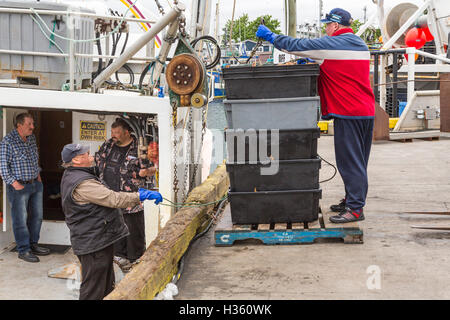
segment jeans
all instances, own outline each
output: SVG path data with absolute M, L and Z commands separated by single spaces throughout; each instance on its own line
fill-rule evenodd
M 29 184 L 24 184 L 24 189 L 20 190 L 16 190 L 10 185 L 7 186 L 7 197 L 10 203 L 11 207 L 12 224 L 14 236 L 19 254 L 23 254 L 30 250 L 30 244 L 37 244 L 39 240 L 41 226 L 43 218 L 43 183 L 36 180 Z

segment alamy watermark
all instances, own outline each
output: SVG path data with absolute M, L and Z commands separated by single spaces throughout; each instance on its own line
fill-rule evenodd
M 381 268 L 377 265 L 370 265 L 366 270 L 366 272 L 369 276 L 366 281 L 366 285 L 369 290 L 381 290 Z
M 253 129 L 237 129 L 217 130 L 213 129 L 209 130 L 210 135 L 207 140 L 206 134 L 202 145 L 199 133 L 196 138 L 193 138 L 191 131 L 186 128 L 177 128 L 174 132 L 172 139 L 176 144 L 173 162 L 177 165 L 189 165 L 202 163 L 202 157 L 198 157 L 204 150 L 205 144 L 212 144 L 212 153 L 210 163 L 217 165 L 222 164 L 224 159 L 231 164 L 236 163 L 261 164 L 260 175 L 274 175 L 278 173 L 279 167 L 279 150 L 280 138 L 278 129 L 261 129 L 257 130 Z M 201 125 L 201 121 L 194 121 L 193 126 L 195 132 L 200 132 L 200 128 L 195 127 Z M 226 148 L 224 148 L 224 143 L 226 139 Z

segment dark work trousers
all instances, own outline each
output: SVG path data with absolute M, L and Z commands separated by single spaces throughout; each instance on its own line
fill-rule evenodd
M 96 252 L 84 255 L 78 255 L 81 265 L 82 280 L 79 299 L 82 300 L 101 300 L 113 290 L 115 281 L 113 262 L 114 247 L 112 243 L 110 246 Z
M 368 189 L 368 180 L 367 169 L 371 147 L 374 122 L 374 119 L 342 119 L 334 118 L 334 137 L 336 164 L 344 183 L 345 189 L 346 206 L 352 209 L 359 209 L 365 206 Z
M 114 244 L 114 255 L 130 260 L 130 262 L 133 262 L 141 257 L 145 251 L 146 247 L 145 238 L 145 226 L 144 211 L 141 211 L 133 213 L 127 213 L 123 214 L 125 224 L 127 225 L 130 235 L 121 239 Z

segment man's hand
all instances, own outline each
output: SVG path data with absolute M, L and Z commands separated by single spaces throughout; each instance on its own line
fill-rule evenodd
M 155 203 L 156 205 L 163 201 L 162 195 L 159 192 L 155 191 L 148 190 L 143 188 L 139 188 L 138 193 L 139 191 L 139 197 L 140 201 L 149 200 L 155 200 Z
M 273 44 L 275 39 L 278 36 L 275 34 L 268 28 L 264 25 L 259 25 L 258 29 L 256 33 L 256 36 L 265 40 L 268 41 Z
M 155 174 L 156 170 L 156 168 L 155 167 L 151 167 L 146 169 L 141 169 L 139 172 L 139 176 L 142 177 L 151 176 Z
M 18 191 L 24 189 L 25 187 L 17 181 L 15 181 L 11 184 L 14 189 Z

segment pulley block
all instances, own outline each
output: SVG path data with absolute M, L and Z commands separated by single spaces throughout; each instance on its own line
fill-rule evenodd
M 184 53 L 176 56 L 169 63 L 166 70 L 166 78 L 169 88 L 175 93 L 182 96 L 189 95 L 194 92 L 203 81 L 204 72 L 204 68 L 202 64 L 195 55 L 188 53 Z
M 204 95 L 200 93 L 194 93 L 191 97 L 190 102 L 193 107 L 200 108 L 207 104 L 207 97 Z

